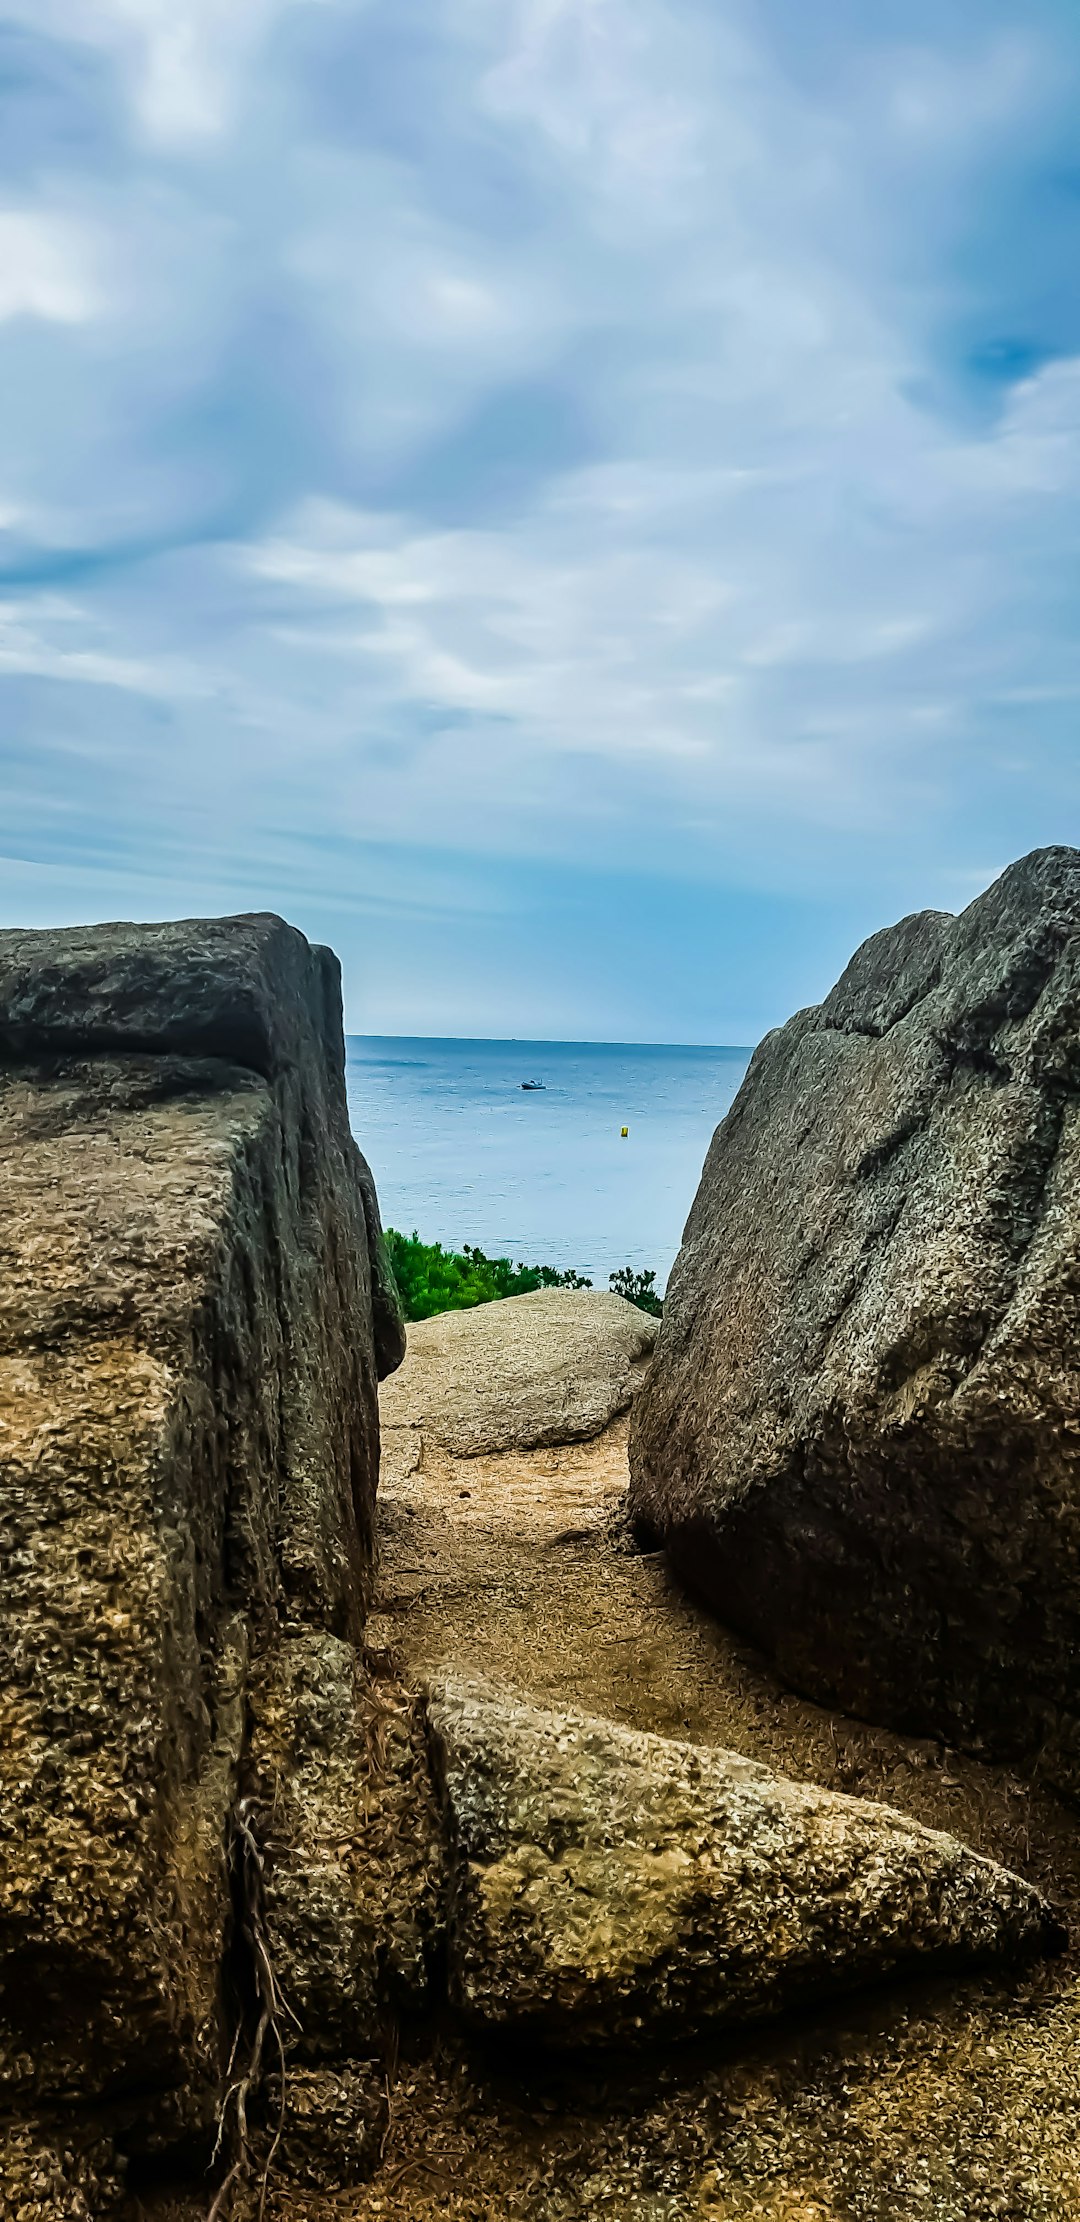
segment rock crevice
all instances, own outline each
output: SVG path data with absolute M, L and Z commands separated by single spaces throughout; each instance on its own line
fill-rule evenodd
M 551 2128 L 548 2208 L 535 2199 L 536 2118 L 492 2098 L 492 2053 L 604 2079 L 679 2107 L 696 2070 L 671 2067 L 679 2040 L 752 2024 L 903 1973 L 1007 1968 L 1023 2014 L 1050 1973 L 1018 1964 L 1062 1941 L 1046 1895 L 1059 1871 L 1012 1829 L 1009 1790 L 970 1760 L 962 1810 L 895 1737 L 888 1780 L 863 1735 L 870 1796 L 850 1798 L 856 1729 L 787 1698 L 632 1544 L 620 1513 L 630 1400 L 641 1399 L 636 1494 L 698 1583 L 734 1600 L 733 1615 L 845 1693 L 933 1661 L 918 1703 L 976 1699 L 1033 1657 L 1015 1717 L 1027 1727 L 1072 1639 L 1069 1380 L 1080 1294 L 1073 1233 L 1080 1196 L 1080 1063 L 1061 857 L 1037 862 L 965 920 L 919 919 L 861 952 L 823 1014 L 805 1013 L 761 1049 L 693 1218 L 663 1328 L 612 1297 L 555 1290 L 427 1325 L 386 1387 L 382 1591 L 369 1613 L 380 1439 L 375 1387 L 404 1350 L 372 1179 L 348 1132 L 336 963 L 273 918 L 0 937 L 0 1138 L 7 1188 L 0 1256 L 0 2212 L 26 2222 L 136 2222 L 198 2222 L 229 2168 L 229 2222 L 247 2222 L 271 2160 L 271 2204 L 311 2222 L 343 2191 L 357 2215 L 432 2213 L 420 2187 L 450 2123 L 451 2211 L 656 2216 L 641 2165 L 625 2152 L 611 2201 L 582 2157 L 619 2141 L 617 2121 Z M 689 2144 L 655 2115 L 649 2170 L 681 2169 L 670 2213 L 713 2212 Z M 1000 1087 L 958 1051 L 968 1010 L 973 1056 L 1012 1074 Z M 1032 1550 L 1056 1518 L 1059 1557 Z

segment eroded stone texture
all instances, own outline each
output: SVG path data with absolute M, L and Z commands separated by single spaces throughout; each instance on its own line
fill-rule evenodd
M 425 1434 L 454 1455 L 467 1456 L 567 1443 L 594 1437 L 631 1402 L 642 1367 L 656 1341 L 658 1321 L 608 1291 L 544 1290 L 442 1315 L 410 1326 L 405 1363 L 383 1390 L 382 1417 L 386 1430 L 409 1428 Z
M 1080 853 L 1051 848 L 1019 862 L 958 918 L 923 913 L 867 941 L 822 1007 L 800 1013 L 759 1047 L 739 1096 L 713 1142 L 669 1287 L 659 1348 L 634 1414 L 630 1506 L 639 1526 L 664 1541 L 680 1570 L 801 1689 L 877 1720 L 943 1734 L 1001 1755 L 1039 1754 L 1062 1782 L 1080 1782 Z
M 901 1971 L 950 1969 L 1057 1948 L 1063 1940 L 1051 1911 L 1035 1890 L 1005 1869 L 887 1807 L 787 1779 L 734 1753 L 676 1742 L 572 1713 L 545 1712 L 477 1683 L 447 1680 L 432 1686 L 428 1711 L 450 1830 L 449 1958 L 452 1996 L 473 2022 L 572 2045 L 621 2043 L 687 2036 L 718 2024 L 747 2022 Z
M 125 2174 L 108 2139 L 96 2127 L 68 2119 L 31 2118 L 0 2121 L 0 2222 L 120 2222 Z
M 85 2098 L 138 2085 L 197 2124 L 214 2106 L 222 2043 L 221 1963 L 231 1916 L 223 1847 L 241 1754 L 249 1658 L 259 1659 L 284 1620 L 355 1638 L 360 1634 L 378 1457 L 376 1371 L 401 1355 L 400 1327 L 380 1274 L 374 1191 L 347 1129 L 336 962 L 274 918 L 0 936 L 0 1139 L 5 1187 L 0 1259 L 0 2106 L 44 2093 Z
M 316 2062 L 368 2056 L 380 2052 L 389 2020 L 426 2003 L 430 1963 L 442 1930 L 442 1837 L 430 1779 L 421 1710 L 387 1671 L 375 1672 L 354 1645 L 322 1630 L 286 1628 L 257 1664 L 249 1684 L 250 1731 L 244 1779 L 258 1815 L 265 1849 L 265 1908 L 272 1954 L 291 2014 L 282 2031 L 291 2055 Z
M 279 2139 L 272 2160 L 275 2188 L 280 2178 L 303 2190 L 332 2193 L 358 2186 L 376 2167 L 386 2129 L 386 2069 L 382 2060 L 338 2061 L 331 2066 L 300 2066 L 290 2060 L 282 2099 L 280 2077 L 268 2076 L 255 2154 L 263 2168 L 270 2157 L 272 2141 Z

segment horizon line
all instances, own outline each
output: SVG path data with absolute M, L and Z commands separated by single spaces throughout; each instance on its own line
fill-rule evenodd
M 590 1048 L 594 1047 L 692 1049 L 712 1050 L 741 1055 L 752 1055 L 755 1044 L 708 1042 L 675 1042 L 657 1039 L 646 1040 L 586 1039 L 562 1037 L 448 1036 L 420 1034 L 380 1034 L 346 1030 L 345 1041 L 373 1041 L 489 1044 L 493 1046 Z

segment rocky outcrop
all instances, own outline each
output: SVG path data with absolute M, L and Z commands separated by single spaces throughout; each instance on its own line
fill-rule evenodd
M 675 1742 L 573 1713 L 545 1712 L 482 1685 L 448 1680 L 430 1692 L 429 1715 L 452 1843 L 449 1950 L 452 1996 L 473 2022 L 572 2045 L 648 2042 L 697 2034 L 711 2025 L 752 2021 L 888 1974 L 1014 1958 L 1061 1944 L 1056 1922 L 1037 1892 L 1005 1869 L 886 1807 L 792 1781 L 734 1753 Z
M 377 1374 L 401 1358 L 401 1324 L 383 1271 L 373 1184 L 348 1131 L 337 960 L 273 917 L 0 936 L 0 1122 L 5 1188 L 0 1287 L 0 1456 L 3 1462 L 0 1615 L 0 2110 L 140 2096 L 131 2141 L 195 2135 L 213 2119 L 237 2010 L 223 1979 L 234 1909 L 226 1853 L 230 1817 L 245 1786 L 251 1693 L 276 1687 L 279 1712 L 298 1707 L 311 1652 L 353 1651 L 362 1629 L 378 1462 Z M 306 1799 L 308 1836 L 318 1837 L 320 1783 Z M 347 1677 L 329 1705 L 364 1711 Z
M 597 1436 L 617 1414 L 627 1409 L 658 1333 L 658 1321 L 611 1293 L 552 1289 L 488 1303 L 471 1310 L 445 1313 L 410 1327 L 406 1361 L 382 1392 L 383 1429 L 411 1429 L 459 1457 L 569 1443 Z
M 624 1473 L 625 1409 L 646 1374 L 655 1323 L 614 1298 L 552 1292 L 424 1330 L 391 1427 L 398 1478 L 382 1523 L 389 1569 L 379 1622 L 366 1621 L 377 1456 L 376 1378 L 401 1359 L 401 1324 L 383 1272 L 375 1190 L 347 1130 L 335 962 L 274 919 L 0 937 L 0 1134 L 6 1206 L 0 1233 L 0 2172 L 1 2222 L 241 2222 L 264 2209 L 318 2222 L 343 2191 L 358 2216 L 441 2214 L 447 2169 L 474 2180 L 461 2212 L 540 2211 L 533 2112 L 470 2030 L 538 2035 L 556 2048 L 638 2043 L 639 2060 L 612 2068 L 609 2092 L 640 2076 L 681 2110 L 687 2089 L 647 2047 L 902 1970 L 1009 1958 L 1056 1941 L 1043 1901 L 1013 1875 L 914 1821 L 785 1779 L 771 1767 L 851 1784 L 848 1756 L 821 1734 L 770 1744 L 771 1688 L 745 1689 L 716 1630 L 611 1518 Z M 634 2211 L 641 2183 L 668 2178 L 668 2119 L 648 2102 L 652 2128 L 613 2112 L 602 2133 L 604 2182 L 588 2169 L 602 2108 L 548 2122 L 552 2215 Z M 1033 1834 L 999 1782 L 997 1832 L 923 1783 L 914 1809 L 1058 1884 Z M 447 1682 L 447 1657 L 471 1675 L 480 1652 L 495 1680 L 616 1712 L 626 1729 Z M 702 2209 L 687 2140 L 671 2208 Z M 839 1016 L 892 1023 L 855 980 Z M 1029 2080 L 1075 2052 L 1069 2019 Z M 1013 1999 L 1017 2021 L 1048 1976 L 1032 1971 Z M 721 1680 L 730 1677 L 719 1709 L 689 1698 Z M 713 2154 L 716 2087 L 700 2085 Z M 682 1723 L 698 1747 L 644 1732 Z M 713 1747 L 743 1741 L 770 1767 Z M 903 961 L 919 975 L 921 928 Z M 898 1765 L 888 1794 L 909 1801 Z
M 669 1288 L 659 1349 L 634 1415 L 630 1503 L 634 1517 L 729 1621 L 770 1653 L 794 1686 L 876 1720 L 939 1733 L 998 1754 L 1043 1756 L 1061 1782 L 1080 1778 L 1080 853 L 1052 848 L 1019 862 L 958 918 L 923 913 L 865 943 L 828 999 L 765 1039 L 711 1148 Z

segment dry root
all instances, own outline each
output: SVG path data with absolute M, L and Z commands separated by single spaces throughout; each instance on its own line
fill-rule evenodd
M 250 2166 L 248 2107 L 262 2080 L 268 2046 L 276 2054 L 280 2077 L 280 2095 L 277 2124 L 261 2175 L 257 2211 L 258 2222 L 263 2222 L 270 2173 L 280 2144 L 286 2104 L 286 2067 L 282 2019 L 295 2019 L 281 1992 L 271 1958 L 265 1914 L 263 1854 L 256 1834 L 254 1801 L 241 1798 L 232 1815 L 229 1860 L 237 1887 L 240 1927 L 249 1962 L 255 1994 L 256 2017 L 241 2074 L 232 2074 L 245 2043 L 244 2017 L 239 2018 L 228 2065 L 226 2089 L 220 2105 L 212 2166 L 228 2148 L 233 2160 L 212 2201 L 206 2222 L 221 2222 L 232 2193 L 248 2177 Z

